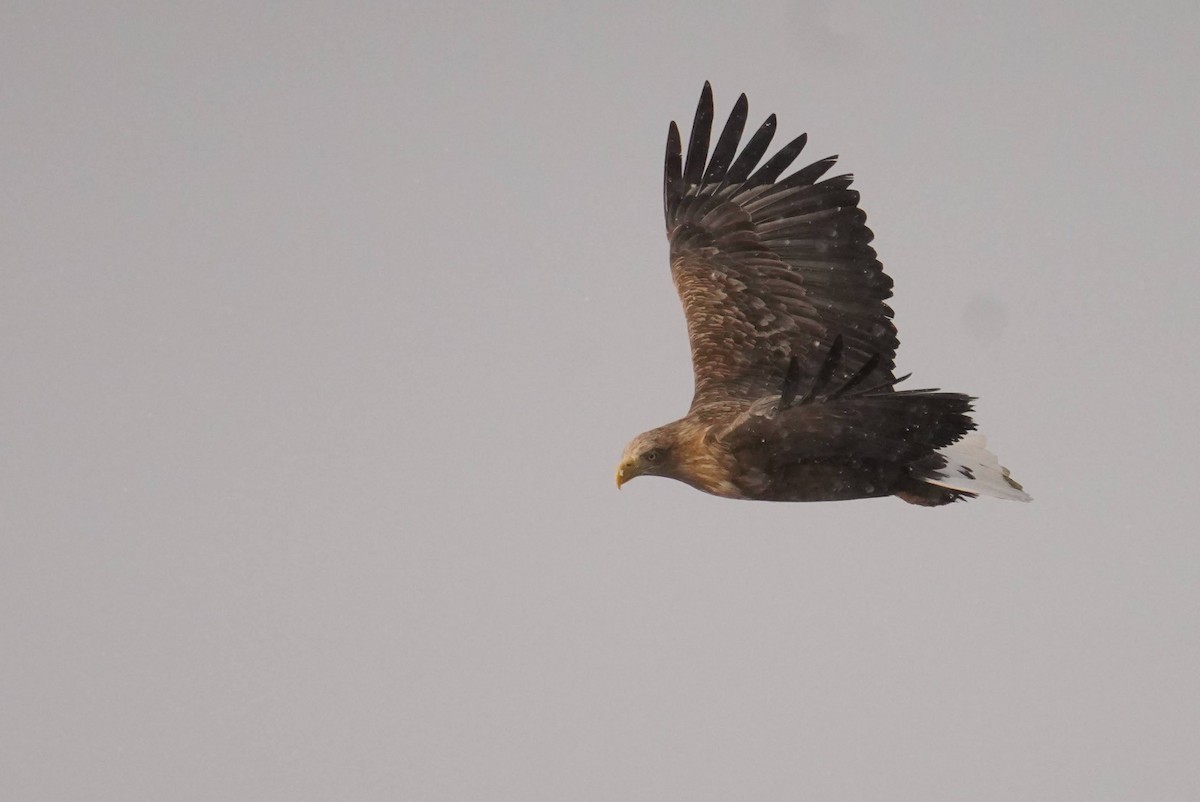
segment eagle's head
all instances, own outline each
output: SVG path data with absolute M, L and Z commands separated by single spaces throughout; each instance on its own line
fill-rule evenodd
M 664 427 L 638 435 L 626 446 L 616 473 L 616 483 L 618 488 L 634 477 L 644 475 L 672 476 L 672 467 L 674 463 L 675 439 L 670 431 Z

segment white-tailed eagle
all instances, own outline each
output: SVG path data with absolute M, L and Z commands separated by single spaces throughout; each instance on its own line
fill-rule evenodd
M 910 503 L 935 506 L 982 494 L 1028 502 L 1029 498 L 973 432 L 971 396 L 934 390 L 895 390 L 894 361 L 898 340 L 888 304 L 892 285 L 870 244 L 872 236 L 849 175 L 821 179 L 837 160 L 832 156 L 784 176 L 805 145 L 806 135 L 794 139 L 760 166 L 777 127 L 772 114 L 738 151 L 749 106 L 743 93 L 709 154 L 714 99 L 706 82 L 696 112 L 685 158 L 677 125 L 671 122 L 666 146 L 664 204 L 672 276 L 684 307 L 694 370 L 694 397 L 686 417 L 635 437 L 626 448 L 617 471 L 617 486 L 639 475 L 667 476 L 722 497 L 782 501 L 840 500 L 895 495 Z

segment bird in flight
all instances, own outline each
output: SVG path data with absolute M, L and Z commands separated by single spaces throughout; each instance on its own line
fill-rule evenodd
M 806 144 L 806 134 L 794 139 L 759 166 L 777 129 L 776 115 L 769 116 L 738 152 L 749 109 L 746 95 L 740 95 L 710 154 L 714 110 L 711 86 L 705 83 L 684 155 L 678 126 L 672 121 L 668 132 L 663 191 L 672 278 L 684 307 L 694 372 L 694 396 L 687 416 L 637 436 L 626 446 L 615 477 L 618 487 L 641 474 L 669 477 L 726 498 L 784 501 L 832 501 L 894 495 L 914 505 L 937 506 L 982 495 L 1029 502 L 1030 498 L 975 433 L 970 395 L 932 390 L 898 390 L 894 367 L 898 340 L 887 300 L 893 284 L 878 261 L 850 174 L 821 179 L 837 160 L 832 156 L 783 176 Z

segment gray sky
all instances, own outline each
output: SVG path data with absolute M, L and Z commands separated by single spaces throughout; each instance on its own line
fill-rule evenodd
M 1196 411 L 1198 110 L 1197 4 L 925 3 L 923 14 L 879 3 L 760 3 L 703 12 L 694 3 L 596 6 L 392 4 L 8 4 L 0 14 L 0 369 L 0 799 L 797 800 L 1195 800 L 1200 783 L 1200 558 Z M 930 510 L 891 500 L 780 506 L 719 500 L 666 480 L 638 479 L 618 495 L 611 473 L 627 439 L 684 413 L 692 389 L 683 319 L 668 275 L 659 186 L 668 120 L 688 125 L 704 79 L 713 81 L 720 118 L 745 90 L 754 123 L 776 111 L 782 137 L 810 132 L 809 161 L 837 152 L 857 177 L 882 261 L 895 279 L 900 368 L 918 383 L 977 394 L 980 428 L 1037 501 L 1029 505 L 984 501 Z

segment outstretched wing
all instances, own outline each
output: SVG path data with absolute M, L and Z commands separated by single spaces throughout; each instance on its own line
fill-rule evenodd
M 706 81 L 696 113 L 684 163 L 679 130 L 672 121 L 666 149 L 664 203 L 673 279 L 685 308 L 696 386 L 691 410 L 714 403 L 744 403 L 781 390 L 785 377 L 804 386 L 819 374 L 831 343 L 840 335 L 845 348 L 839 375 L 828 379 L 844 381 L 878 355 L 864 382 L 883 385 L 893 379 L 896 333 L 886 301 L 893 286 L 869 244 L 873 236 L 848 175 L 819 180 L 835 163 L 836 157 L 827 158 L 781 178 L 807 142 L 803 134 L 759 166 L 775 132 L 776 118 L 772 114 L 737 153 L 748 111 L 746 95 L 741 95 L 709 156 L 713 111 L 711 86 Z

